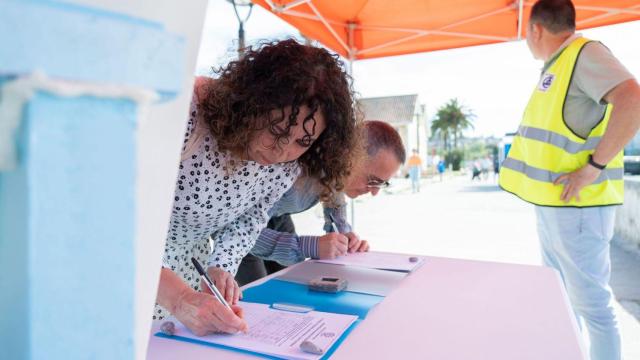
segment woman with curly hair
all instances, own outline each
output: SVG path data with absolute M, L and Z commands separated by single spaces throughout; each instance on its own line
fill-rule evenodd
M 335 193 L 332 201 L 322 201 L 325 222 L 323 228 L 326 234 L 322 236 L 306 235 L 298 235 L 291 215 L 307 211 L 320 202 L 320 188 L 315 178 L 300 176 L 296 182 L 268 212 L 271 216 L 267 228 L 263 229 L 250 253 L 243 259 L 235 278 L 241 286 L 309 258 L 320 259 L 332 259 L 347 253 L 369 251 L 369 245 L 366 240 L 362 240 L 347 221 L 346 204 L 346 197 L 353 199 L 368 193 L 374 196 L 382 189 L 390 186 L 389 179 L 396 173 L 406 158 L 405 147 L 399 134 L 391 125 L 382 121 L 368 120 L 359 125 L 362 152 L 346 180 L 343 190 Z
M 352 164 L 351 155 L 357 144 L 356 129 L 357 125 L 348 78 L 338 57 L 323 49 L 302 45 L 293 40 L 261 44 L 257 49 L 249 49 L 244 57 L 217 70 L 217 78 L 197 78 L 179 171 L 160 281 L 154 318 L 164 318 L 167 310 L 197 335 L 220 331 L 236 332 L 246 328 L 240 308 L 234 305 L 231 312 L 217 301 L 199 281 L 199 277 L 191 262 L 191 256 L 207 266 L 207 272 L 228 302 L 235 305 L 242 294 L 233 277 L 242 258 L 249 252 L 269 218 L 267 212 L 290 187 L 301 173 L 316 178 L 322 186 L 322 196 L 328 198 L 333 191 L 342 189 Z

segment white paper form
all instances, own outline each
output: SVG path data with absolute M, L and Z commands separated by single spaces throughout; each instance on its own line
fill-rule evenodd
M 408 274 L 404 272 L 390 271 L 353 266 L 347 266 L 335 264 L 330 264 L 313 261 L 307 261 L 288 269 L 284 274 L 277 277 L 277 279 L 283 280 L 306 285 L 313 279 L 321 277 L 341 278 L 347 280 L 348 284 L 345 290 L 348 291 L 383 296 L 387 296 Z
M 332 260 L 316 260 L 314 261 L 325 263 L 346 265 L 385 270 L 389 270 L 406 272 L 410 272 L 422 264 L 425 260 L 424 256 L 379 252 L 357 252 L 338 257 Z M 417 258 L 417 262 L 412 262 L 409 260 L 413 257 Z
M 249 327 L 248 334 L 216 334 L 199 337 L 193 334 L 181 324 L 177 323 L 175 335 L 182 337 L 231 347 L 282 358 L 287 359 L 316 360 L 324 356 L 303 352 L 299 346 L 303 341 L 310 340 L 326 353 L 331 347 L 353 323 L 357 320 L 357 316 L 312 311 L 307 313 L 299 313 L 283 311 L 270 308 L 269 305 L 256 303 L 240 302 L 239 305 L 244 309 L 244 315 Z

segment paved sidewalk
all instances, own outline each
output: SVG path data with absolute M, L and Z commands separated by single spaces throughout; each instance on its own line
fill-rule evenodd
M 472 182 L 465 177 L 447 178 L 442 184 L 436 180 L 423 180 L 421 193 L 411 194 L 409 182 L 403 179 L 394 179 L 392 188 L 374 197 L 367 196 L 355 202 L 356 213 L 355 228 L 361 237 L 370 241 L 374 250 L 425 254 L 435 256 L 538 265 L 540 259 L 533 207 L 511 195 L 502 191 L 490 180 L 483 182 Z M 620 302 L 615 303 L 623 339 L 623 353 L 626 360 L 640 359 L 640 323 L 628 310 L 634 311 L 640 319 L 640 293 L 640 255 L 628 253 L 615 245 L 612 247 L 613 269 L 612 287 Z M 317 207 L 310 211 L 293 217 L 299 234 L 321 234 L 321 210 Z M 629 310 L 622 307 L 621 301 Z

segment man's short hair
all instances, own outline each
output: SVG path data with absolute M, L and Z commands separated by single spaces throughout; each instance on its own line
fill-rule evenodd
M 369 156 L 375 156 L 381 149 L 386 149 L 392 152 L 400 163 L 404 163 L 406 159 L 406 155 L 404 145 L 400 136 L 394 128 L 386 122 L 374 120 L 364 121 L 364 130 L 367 154 Z
M 530 23 L 536 23 L 540 24 L 546 29 L 552 33 L 555 34 L 567 31 L 575 31 L 576 25 L 576 14 L 574 6 L 570 0 L 538 0 L 532 8 L 529 20 Z

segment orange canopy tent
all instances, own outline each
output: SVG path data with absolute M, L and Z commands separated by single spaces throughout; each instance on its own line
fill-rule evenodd
M 514 0 L 252 0 L 300 30 L 304 35 L 321 43 L 350 60 L 374 58 L 519 40 L 524 38 L 527 25 L 528 14 L 535 1 Z M 577 13 L 577 28 L 583 29 L 631 21 L 640 19 L 640 0 L 573 0 Z

